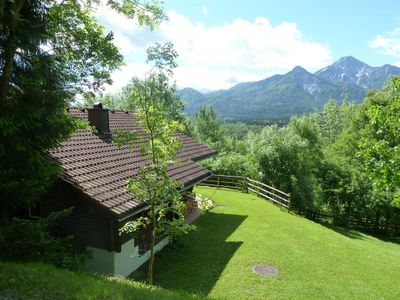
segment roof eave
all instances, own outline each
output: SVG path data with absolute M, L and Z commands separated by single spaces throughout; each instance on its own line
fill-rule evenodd
M 208 153 L 197 157 L 195 158 L 191 158 L 192 161 L 196 162 L 209 158 L 218 154 L 218 151 L 214 150 L 216 151 L 211 152 L 213 153 Z
M 147 203 L 143 203 L 143 204 L 135 208 L 131 211 L 123 214 L 118 217 L 118 222 L 122 222 L 140 213 L 149 209 L 151 205 Z M 190 181 L 186 183 L 180 191 L 183 192 L 205 180 L 212 176 L 212 172 L 208 172 L 208 173 L 202 176 Z

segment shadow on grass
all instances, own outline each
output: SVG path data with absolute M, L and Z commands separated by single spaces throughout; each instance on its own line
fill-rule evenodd
M 320 224 L 327 228 L 347 237 L 354 239 L 367 240 L 369 235 L 370 236 L 386 242 L 390 242 L 400 244 L 400 238 L 396 236 L 392 236 L 384 233 L 382 232 L 377 232 L 372 230 L 360 229 L 360 232 L 356 229 L 340 227 L 336 225 L 321 222 Z
M 240 225 L 248 216 L 216 213 L 212 212 L 203 216 L 196 222 L 197 230 L 188 234 L 176 243 L 168 246 L 157 254 L 155 259 L 154 278 L 155 284 L 167 289 L 180 290 L 203 295 L 208 295 L 224 270 L 229 261 L 242 243 L 241 241 L 225 241 Z M 130 276 L 137 280 L 145 280 L 147 272 L 148 265 L 146 264 Z
M 325 227 L 338 233 L 347 237 L 354 239 L 365 239 L 365 237 L 361 232 L 346 228 L 340 227 L 337 226 L 332 224 L 321 222 L 320 224 Z

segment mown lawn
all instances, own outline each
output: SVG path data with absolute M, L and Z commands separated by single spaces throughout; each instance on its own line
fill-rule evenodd
M 164 289 L 125 279 L 102 276 L 85 273 L 73 272 L 61 269 L 57 269 L 53 266 L 36 263 L 31 263 L 25 264 L 0 261 L 0 299 L 11 299 L 15 300 L 19 299 L 30 300 L 36 299 L 41 300 L 50 299 L 48 300 L 87 299 L 134 299 L 143 300 L 150 299 L 154 300 L 163 299 L 175 299 L 179 300 L 194 299 L 200 299 L 200 297 L 180 291 L 168 291 Z
M 215 188 L 196 188 L 196 192 L 212 197 L 217 207 L 197 221 L 197 230 L 182 238 L 178 245 L 169 246 L 156 256 L 155 283 L 167 289 L 178 290 L 205 295 L 214 298 L 241 299 L 378 299 L 400 299 L 400 244 L 383 241 L 368 235 L 353 231 L 328 228 L 287 212 L 258 197 L 229 190 L 219 190 L 214 194 Z M 252 272 L 252 267 L 258 263 L 264 263 L 276 267 L 280 273 L 274 278 L 262 278 Z M 131 275 L 136 278 L 143 276 L 146 266 Z

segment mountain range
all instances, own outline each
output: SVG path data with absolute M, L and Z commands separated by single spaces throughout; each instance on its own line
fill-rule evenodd
M 212 105 L 214 109 L 223 119 L 256 122 L 267 120 L 285 119 L 295 114 L 302 114 L 320 108 L 330 99 L 340 102 L 344 99 L 358 103 L 362 102 L 365 94 L 368 89 L 381 88 L 386 80 L 392 76 L 400 75 L 400 68 L 388 64 L 378 67 L 373 67 L 351 56 L 341 58 L 332 64 L 314 73 L 310 73 L 299 65 L 286 74 L 273 76 L 259 81 L 240 83 L 228 89 L 202 93 L 191 88 L 184 88 L 176 92 L 186 103 L 185 111 L 191 116 L 203 105 Z

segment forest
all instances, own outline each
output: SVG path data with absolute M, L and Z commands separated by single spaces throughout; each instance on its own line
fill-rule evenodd
M 361 106 L 345 101 L 340 105 L 333 100 L 328 101 L 322 110 L 299 116 L 293 116 L 288 124 L 283 126 L 272 125 L 263 127 L 240 124 L 218 124 L 211 108 L 196 114 L 193 133 L 201 140 L 219 149 L 220 156 L 205 163 L 216 173 L 251 177 L 290 193 L 292 197 L 292 205 L 295 210 L 313 220 L 331 220 L 337 225 L 361 228 L 370 231 L 383 231 L 394 234 L 399 232 L 400 217 L 398 184 L 399 180 L 399 149 L 399 121 L 397 117 L 399 110 L 399 78 L 394 78 L 381 90 L 370 90 Z M 210 132 L 219 132 L 211 136 Z M 214 127 L 211 131 L 207 126 Z

